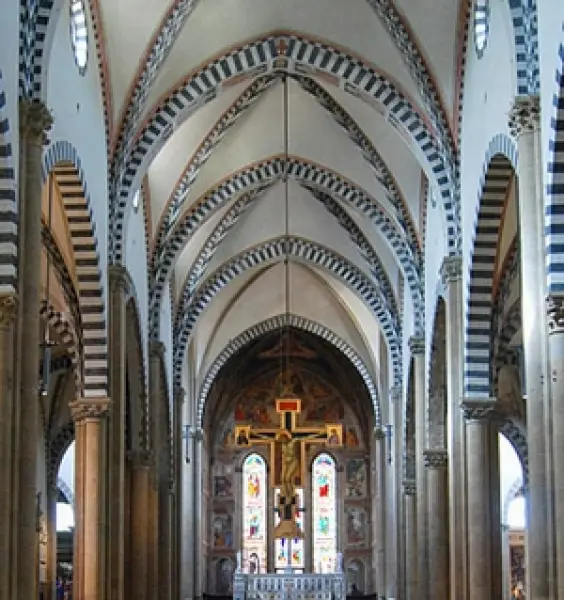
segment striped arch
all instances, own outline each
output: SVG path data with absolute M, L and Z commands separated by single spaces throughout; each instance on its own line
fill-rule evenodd
M 281 237 L 263 242 L 236 255 L 210 275 L 201 286 L 182 316 L 181 323 L 174 332 L 174 368 L 177 373 L 181 368 L 189 337 L 199 317 L 216 295 L 236 277 L 247 270 L 262 264 L 279 261 L 288 256 L 323 268 L 350 288 L 362 299 L 378 320 L 390 349 L 392 363 L 394 370 L 394 385 L 401 383 L 402 362 L 401 325 L 386 303 L 381 291 L 363 272 L 345 258 L 315 242 L 294 236 L 287 238 Z
M 0 245 L 2 249 L 0 253 L 0 294 L 15 294 L 17 286 L 17 209 L 13 149 L 11 141 L 12 134 L 7 109 L 7 103 L 2 74 L 0 69 Z
M 447 236 L 450 254 L 458 254 L 461 245 L 459 214 L 459 208 L 453 195 L 454 184 L 456 177 L 454 161 L 441 150 L 450 145 L 442 139 L 437 142 L 425 121 L 407 97 L 382 75 L 358 58 L 353 58 L 346 52 L 319 41 L 311 41 L 303 36 L 285 33 L 271 35 L 252 41 L 222 57 L 218 58 L 183 81 L 169 93 L 168 98 L 151 112 L 149 117 L 134 136 L 128 135 L 128 144 L 115 156 L 113 201 L 110 213 L 111 232 L 110 251 L 112 262 L 121 261 L 123 253 L 122 225 L 128 199 L 150 158 L 157 153 L 185 117 L 216 96 L 222 84 L 242 75 L 255 76 L 282 66 L 292 73 L 296 66 L 336 76 L 362 94 L 367 94 L 386 107 L 394 124 L 404 129 L 426 158 L 442 198 L 447 222 Z
M 236 122 L 277 80 L 282 75 L 270 73 L 256 78 L 221 116 L 216 122 L 190 159 L 167 202 L 157 229 L 156 240 L 153 261 L 157 261 L 168 234 L 173 228 L 181 212 L 182 205 L 190 192 L 200 171 L 223 138 Z M 412 252 L 416 255 L 418 264 L 423 264 L 419 241 L 411 213 L 396 181 L 387 165 L 371 141 L 364 133 L 360 127 L 338 102 L 319 84 L 312 78 L 296 75 L 291 75 L 307 93 L 313 97 L 332 117 L 347 134 L 360 151 L 364 159 L 373 170 L 378 180 L 386 191 L 387 198 L 396 210 L 395 217 L 408 238 Z
M 70 504 L 74 509 L 74 495 L 71 487 L 67 484 L 65 480 L 60 477 L 57 477 L 57 487 L 59 491 L 64 497 L 68 504 Z
M 45 182 L 51 171 L 57 182 L 63 201 L 73 249 L 78 286 L 78 297 L 83 326 L 83 351 L 84 359 L 83 388 L 81 392 L 86 397 L 107 396 L 107 340 L 102 281 L 99 263 L 98 244 L 92 217 L 91 204 L 79 158 L 75 148 L 69 142 L 57 141 L 46 150 L 43 161 L 43 178 Z
M 564 232 L 564 219 L 562 206 L 564 205 L 564 44 L 561 44 L 559 50 L 560 69 L 556 73 L 557 89 L 553 97 L 554 115 L 551 120 L 551 127 L 549 143 L 549 154 L 550 158 L 547 167 L 548 175 L 547 196 L 546 217 L 545 221 L 548 288 L 549 295 L 564 295 L 564 249 L 560 241 Z
M 206 401 L 214 381 L 223 366 L 241 349 L 254 340 L 268 333 L 284 327 L 291 327 L 312 333 L 331 344 L 347 357 L 363 379 L 373 404 L 376 426 L 381 426 L 381 410 L 377 384 L 364 361 L 353 347 L 325 326 L 307 318 L 293 314 L 274 316 L 252 326 L 230 341 L 227 345 L 218 355 L 208 370 L 199 391 L 197 411 L 198 427 L 203 427 L 203 420 Z M 175 380 L 177 385 L 181 386 L 181 370 L 180 365 L 175 371 Z
M 490 143 L 483 166 L 483 171 L 479 187 L 475 225 L 470 264 L 465 351 L 465 397 L 488 397 L 492 394 L 491 383 L 491 333 L 494 273 L 497 250 L 499 229 L 508 186 L 517 166 L 517 151 L 512 139 L 500 133 Z
M 518 358 L 510 346 L 511 341 L 515 335 L 522 327 L 521 305 L 521 300 L 516 301 L 503 318 L 503 325 L 499 333 L 494 340 L 492 353 L 493 365 L 493 378 L 494 388 L 497 383 L 497 378 L 500 368 L 507 364 L 518 365 Z
M 514 482 L 511 487 L 508 491 L 506 496 L 503 502 L 502 511 L 502 524 L 508 525 L 509 509 L 512 502 L 516 499 L 525 496 L 525 490 L 522 477 L 518 477 Z
M 245 168 L 233 174 L 208 193 L 203 196 L 186 211 L 174 231 L 169 237 L 167 248 L 155 270 L 155 280 L 150 293 L 150 330 L 152 335 L 158 333 L 160 304 L 164 291 L 164 284 L 168 280 L 177 256 L 188 240 L 205 220 L 224 203 L 229 201 L 234 195 L 248 188 L 263 188 L 281 179 L 286 170 L 284 156 L 274 156 Z M 333 171 L 302 158 L 289 157 L 288 175 L 309 189 L 319 189 L 338 198 L 369 218 L 380 231 L 388 242 L 407 280 L 415 305 L 423 313 L 419 271 L 410 248 L 403 234 L 396 223 L 380 205 L 360 188 Z
M 176 315 L 181 315 L 204 275 L 208 266 L 220 244 L 227 236 L 240 217 L 248 210 L 263 193 L 261 187 L 251 192 L 240 196 L 226 213 L 207 239 L 191 267 L 184 281 L 176 311 Z M 330 196 L 314 190 L 309 190 L 312 195 L 323 204 L 328 211 L 334 216 L 348 233 L 379 283 L 392 314 L 398 314 L 398 302 L 391 283 L 382 263 L 370 242 L 364 235 L 356 223 L 340 205 Z M 417 310 L 416 325 L 422 326 Z M 175 327 L 179 324 L 175 321 Z
M 523 476 L 525 488 L 528 489 L 529 479 L 528 444 L 526 427 L 522 424 L 515 420 L 507 418 L 498 417 L 493 419 L 498 428 L 499 433 L 505 436 L 514 448 L 519 459 L 523 470 Z
M 60 429 L 55 437 L 49 441 L 47 463 L 47 483 L 49 488 L 57 483 L 57 476 L 61 462 L 66 452 L 75 439 L 75 434 L 74 423 L 72 419 Z
M 517 95 L 524 96 L 539 94 L 540 89 L 540 79 L 538 33 L 538 18 L 536 0 L 508 0 L 514 32 L 515 58 L 517 81 Z
M 62 343 L 66 348 L 70 358 L 72 366 L 75 372 L 75 378 L 77 386 L 77 390 L 81 390 L 82 372 L 81 361 L 79 344 L 74 326 L 66 318 L 64 314 L 56 310 L 48 300 L 42 300 L 40 306 L 40 316 L 47 324 L 51 331 L 55 332 L 60 338 Z

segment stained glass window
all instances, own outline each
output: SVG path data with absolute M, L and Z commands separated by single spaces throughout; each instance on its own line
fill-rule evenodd
M 259 454 L 251 454 L 245 460 L 243 468 L 243 557 L 249 572 L 260 573 L 266 572 L 267 534 L 267 514 L 266 510 L 267 502 L 266 467 L 264 459 Z
M 313 524 L 313 568 L 315 573 L 325 573 L 334 572 L 336 563 L 337 543 L 336 536 L 337 532 L 336 483 L 336 469 L 335 462 L 329 454 L 319 454 L 314 461 L 312 472 L 312 489 L 313 509 L 312 514 Z
M 277 572 L 281 572 L 287 567 L 291 565 L 296 573 L 302 572 L 305 566 L 304 559 L 304 539 L 299 539 L 290 541 L 277 539 L 275 542 L 275 568 Z M 304 498 L 303 489 L 299 488 L 296 490 L 298 498 L 298 506 L 301 510 L 304 506 Z M 304 526 L 303 513 L 300 509 L 296 518 L 298 525 L 303 532 Z M 275 506 L 278 506 L 279 489 L 277 489 Z M 278 515 L 275 516 L 275 527 L 280 520 Z M 289 559 L 291 553 L 291 563 Z

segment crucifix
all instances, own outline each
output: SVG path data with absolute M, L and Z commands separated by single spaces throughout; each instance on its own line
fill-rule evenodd
M 280 488 L 277 510 L 280 520 L 274 531 L 275 538 L 297 539 L 303 537 L 303 533 L 299 527 L 296 518 L 299 511 L 296 488 L 305 485 L 305 443 L 322 443 L 328 446 L 340 446 L 342 442 L 342 424 L 325 425 L 316 427 L 298 427 L 298 417 L 301 412 L 301 400 L 293 397 L 284 397 L 276 400 L 276 411 L 280 416 L 280 428 L 258 428 L 254 429 L 250 426 L 240 427 L 236 436 L 237 446 L 247 447 L 253 445 L 269 445 L 271 458 L 270 484 L 272 488 Z

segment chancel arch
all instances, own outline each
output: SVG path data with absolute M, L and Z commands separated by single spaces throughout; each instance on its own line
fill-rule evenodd
M 207 399 L 203 422 L 205 435 L 209 435 L 209 488 L 208 523 L 212 524 L 207 532 L 210 550 L 207 560 L 209 577 L 218 577 L 220 560 L 228 559 L 236 564 L 238 551 L 247 549 L 242 558 L 243 570 L 283 570 L 290 562 L 297 571 L 331 573 L 336 567 L 337 553 L 342 551 L 345 561 L 355 558 L 372 564 L 370 485 L 370 452 L 375 415 L 369 391 L 356 368 L 342 351 L 312 332 L 286 325 L 281 321 L 278 328 L 267 329 L 240 345 L 216 372 Z M 279 497 L 287 493 L 282 467 L 285 454 L 286 435 L 296 446 L 297 521 L 304 535 L 283 543 L 276 536 L 283 515 Z M 262 502 L 266 502 L 266 555 L 262 557 L 261 521 L 256 517 L 251 524 L 251 510 L 243 510 L 250 499 L 255 513 L 262 514 Z M 209 581 L 209 589 L 222 590 L 222 580 Z

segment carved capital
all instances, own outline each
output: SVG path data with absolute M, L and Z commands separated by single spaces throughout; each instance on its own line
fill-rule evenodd
M 554 334 L 564 333 L 564 297 L 547 296 L 546 300 L 548 323 L 548 331 L 549 335 Z
M 193 439 L 198 443 L 203 442 L 204 438 L 204 433 L 202 428 L 197 428 L 193 431 L 192 435 Z
M 425 351 L 425 341 L 423 337 L 411 336 L 408 343 L 410 351 L 412 355 L 423 355 Z
M 447 285 L 459 281 L 462 276 L 462 257 L 458 256 L 446 256 L 443 260 L 440 270 L 440 275 L 443 285 Z
M 173 395 L 174 401 L 177 404 L 182 404 L 185 402 L 186 394 L 186 390 L 181 386 L 175 386 Z
M 381 427 L 375 427 L 373 431 L 375 439 L 380 440 L 385 439 L 386 435 L 386 434 L 385 430 Z
M 394 403 L 401 402 L 402 398 L 402 387 L 398 385 L 397 386 L 393 386 L 390 390 L 390 400 Z
M 139 449 L 128 452 L 127 457 L 128 461 L 132 464 L 133 467 L 144 468 L 151 468 L 155 463 L 155 457 L 154 453 L 148 450 L 143 449 Z
M 107 397 L 102 399 L 83 399 L 70 403 L 69 406 L 74 421 L 77 422 L 89 420 L 99 420 L 108 413 L 110 405 L 110 401 Z
M 474 421 L 487 419 L 493 416 L 496 404 L 496 398 L 486 398 L 476 399 L 470 398 L 464 400 L 461 405 L 462 410 L 466 421 Z
M 14 321 L 16 317 L 17 313 L 17 305 L 18 307 L 17 297 L 14 295 L 0 295 L 0 328 L 5 328 L 10 326 Z
M 416 484 L 415 480 L 411 479 L 408 479 L 403 481 L 403 491 L 406 496 L 415 496 L 416 494 Z
M 428 449 L 423 452 L 423 456 L 425 467 L 429 469 L 437 469 L 446 468 L 448 461 L 448 455 L 446 450 L 442 449 Z
M 509 113 L 508 125 L 510 133 L 513 137 L 517 139 L 524 133 L 530 133 L 540 129 L 540 117 L 541 113 L 540 100 L 539 96 L 517 96 Z
M 27 100 L 21 99 L 19 103 L 19 120 L 20 134 L 22 138 L 43 145 L 48 144 L 47 132 L 52 128 L 53 120 L 52 115 L 43 102 L 36 100 Z
M 156 340 L 150 340 L 149 345 L 149 352 L 150 358 L 161 358 L 164 356 L 166 347 L 164 343 L 160 341 Z
M 108 267 L 108 278 L 111 290 L 122 292 L 128 292 L 130 283 L 130 278 L 126 268 L 124 266 L 117 264 L 113 264 Z

